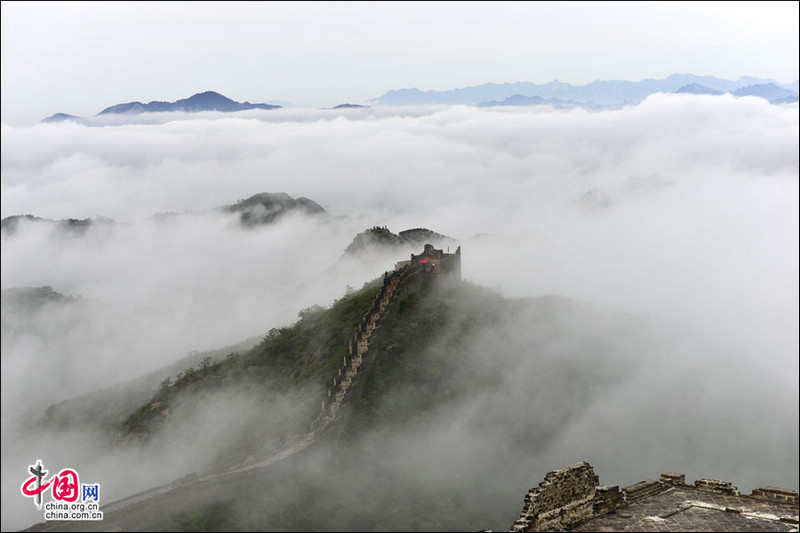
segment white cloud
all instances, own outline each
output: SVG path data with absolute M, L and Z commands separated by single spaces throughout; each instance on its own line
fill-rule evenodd
M 25 129 L 2 125 L 2 217 L 27 213 L 48 218 L 107 216 L 128 224 L 60 242 L 41 232 L 26 231 L 2 240 L 2 287 L 51 285 L 58 291 L 132 307 L 152 336 L 144 339 L 128 333 L 129 348 L 139 363 L 125 366 L 125 375 L 156 367 L 163 357 L 177 357 L 189 350 L 217 347 L 292 321 L 299 309 L 315 303 L 327 305 L 346 289 L 378 276 L 399 257 L 353 267 L 334 276 L 328 271 L 355 234 L 373 225 L 387 225 L 395 232 L 419 226 L 461 239 L 464 277 L 488 287 L 500 286 L 507 297 L 553 294 L 586 301 L 599 307 L 660 318 L 679 344 L 684 331 L 670 325 L 684 322 L 705 350 L 703 369 L 742 365 L 760 385 L 772 382 L 795 399 L 798 391 L 798 106 L 774 106 L 755 98 L 654 95 L 638 106 L 601 112 L 452 107 L 397 109 L 374 108 L 342 112 L 295 110 L 222 114 L 142 116 L 142 123 L 42 124 Z M 203 212 L 262 191 L 309 197 L 341 219 L 324 223 L 297 216 L 255 231 L 242 231 L 225 218 Z M 652 363 L 667 383 L 680 384 L 678 372 L 690 368 L 697 354 L 674 351 L 675 364 Z M 157 224 L 146 217 L 163 211 L 196 213 Z M 739 394 L 737 386 L 715 391 L 723 403 Z M 633 381 L 622 390 L 634 396 L 643 392 Z M 603 479 L 616 483 L 614 472 L 598 469 Z M 778 422 L 792 425 L 796 442 L 796 416 Z M 589 430 L 574 424 L 569 429 L 579 435 Z M 650 470 L 630 475 L 653 476 Z

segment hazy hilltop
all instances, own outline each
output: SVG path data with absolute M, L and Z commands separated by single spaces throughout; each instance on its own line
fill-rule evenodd
M 719 95 L 724 93 L 718 90 L 713 89 L 704 86 L 694 82 L 679 88 L 675 93 L 684 94 L 702 94 Z
M 204 111 L 211 111 L 232 112 L 253 109 L 264 109 L 268 110 L 280 108 L 282 106 L 261 103 L 237 102 L 213 91 L 198 93 L 188 98 L 178 100 L 174 102 L 154 101 L 144 104 L 138 101 L 113 105 L 102 110 L 98 115 L 113 114 L 135 114 L 153 112 L 186 112 L 190 113 Z
M 796 92 L 780 87 L 774 83 L 763 83 L 742 87 L 732 92 L 733 96 L 757 96 L 765 99 L 773 103 L 789 103 L 798 101 L 798 96 Z
M 367 252 L 382 250 L 389 250 L 394 253 L 399 248 L 412 248 L 416 250 L 422 249 L 425 244 L 430 243 L 438 247 L 453 245 L 454 250 L 458 241 L 454 238 L 446 236 L 425 228 L 417 228 L 404 230 L 395 235 L 388 227 L 375 226 L 356 235 L 345 250 L 345 255 L 356 255 Z
M 263 192 L 238 201 L 233 204 L 222 206 L 207 212 L 211 214 L 221 214 L 226 217 L 234 214 L 240 227 L 250 228 L 275 223 L 288 214 L 311 215 L 327 215 L 325 209 L 312 200 L 303 197 L 293 198 L 285 193 L 273 193 Z M 10 216 L 0 220 L 0 229 L 6 237 L 12 237 L 32 228 L 43 228 L 56 238 L 69 236 L 78 237 L 84 236 L 91 228 L 109 228 L 120 224 L 107 217 L 99 216 L 94 218 L 78 219 L 72 218 L 57 220 L 47 219 L 27 214 Z M 180 217 L 193 217 L 204 213 L 157 213 L 149 219 L 163 224 Z
M 243 226 L 250 227 L 257 225 L 271 223 L 283 215 L 292 212 L 313 215 L 326 213 L 325 209 L 312 200 L 302 197 L 295 199 L 284 193 L 265 193 L 254 195 L 246 199 L 240 200 L 232 205 L 221 208 L 225 212 L 238 214 L 240 222 Z
M 194 94 L 190 97 L 171 102 L 163 101 L 151 101 L 147 103 L 136 101 L 116 104 L 105 108 L 96 115 L 95 117 L 127 115 L 138 115 L 148 113 L 168 113 L 172 112 L 195 113 L 213 111 L 228 113 L 256 109 L 270 110 L 282 108 L 283 106 L 275 104 L 243 102 L 238 102 L 214 91 L 206 91 Z M 66 113 L 60 112 L 39 121 L 45 123 L 76 122 L 80 123 L 85 122 L 83 118 Z
M 25 226 L 47 228 L 52 234 L 59 234 L 65 237 L 70 236 L 78 237 L 82 236 L 92 227 L 112 226 L 116 223 L 111 219 L 107 217 L 100 216 L 93 218 L 80 219 L 72 218 L 57 220 L 47 219 L 28 214 L 26 215 L 14 215 L 4 218 L 0 222 L 0 230 L 7 236 L 13 236 Z
M 78 391 L 87 392 L 104 384 L 87 372 L 71 374 L 75 365 L 86 368 L 93 363 L 100 373 L 107 365 L 104 359 L 96 358 L 97 354 L 113 348 L 113 343 L 101 341 L 119 331 L 117 309 L 113 306 L 75 296 L 59 293 L 49 286 L 39 287 L 17 287 L 2 290 L 2 322 L 3 384 L 4 395 L 3 412 L 3 425 L 18 423 L 21 415 L 27 416 L 38 412 L 50 403 L 75 395 Z M 34 397 L 29 394 L 25 377 L 29 369 L 47 369 L 38 373 L 38 384 L 41 389 Z M 93 346 L 85 342 L 89 336 L 99 340 Z M 25 412 L 20 412 L 21 405 L 25 405 Z
M 41 122 L 46 123 L 55 123 L 73 121 L 79 121 L 80 117 L 64 113 L 57 113 L 42 120 Z

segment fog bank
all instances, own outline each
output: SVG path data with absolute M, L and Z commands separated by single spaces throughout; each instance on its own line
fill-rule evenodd
M 405 258 L 386 255 L 332 269 L 355 234 L 377 224 L 396 232 L 421 226 L 455 238 L 461 243 L 463 277 L 512 298 L 557 295 L 658 323 L 659 348 L 644 352 L 635 369 L 559 432 L 559 440 L 538 456 L 528 484 L 537 485 L 544 472 L 583 460 L 593 463 L 602 483 L 625 485 L 669 471 L 685 472 L 688 479 L 718 476 L 748 491 L 747 482 L 798 489 L 798 199 L 798 105 L 772 106 L 762 99 L 656 94 L 638 106 L 612 111 L 447 107 L 332 111 L 290 110 L 222 114 L 141 116 L 137 123 L 41 124 L 23 129 L 2 124 L 2 217 L 26 214 L 52 219 L 106 216 L 121 224 L 92 227 L 83 237 L 58 237 L 36 225 L 22 224 L 15 235 L 2 234 L 2 288 L 49 285 L 61 293 L 103 303 L 114 311 L 76 331 L 39 330 L 3 344 L 3 529 L 20 526 L 5 509 L 32 505 L 19 495 L 19 484 L 35 460 L 4 436 L 12 418 L 44 402 L 17 400 L 39 372 L 54 386 L 41 394 L 52 402 L 164 366 L 190 351 L 220 347 L 292 322 L 302 307 L 327 304 Z M 272 225 L 245 231 L 233 218 L 208 211 L 260 192 L 282 192 L 315 200 L 335 218 L 289 216 Z M 81 369 L 69 383 L 49 373 L 48 358 L 65 358 Z M 598 436 L 626 435 L 612 443 Z M 151 219 L 165 211 L 181 216 Z

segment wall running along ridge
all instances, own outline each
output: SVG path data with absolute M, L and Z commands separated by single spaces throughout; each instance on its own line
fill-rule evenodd
M 383 323 L 399 297 L 418 290 L 424 281 L 421 275 L 424 269 L 418 264 L 407 264 L 391 273 L 375 298 L 371 308 L 364 316 L 350 343 L 348 353 L 343 359 L 342 365 L 334 378 L 326 398 L 322 401 L 320 414 L 311 425 L 312 432 L 319 432 L 325 429 L 341 415 L 342 406 L 347 396 L 353 389 L 369 354 L 374 351 L 373 341 L 375 337 L 374 331 Z
M 348 353 L 343 359 L 342 365 L 333 379 L 326 398 L 321 402 L 321 412 L 311 425 L 311 433 L 319 433 L 341 416 L 342 407 L 348 395 L 352 393 L 359 378 L 370 358 L 374 356 L 377 343 L 376 330 L 396 307 L 399 298 L 420 290 L 424 284 L 432 279 L 451 278 L 461 280 L 460 245 L 453 255 L 436 249 L 430 244 L 425 244 L 423 253 L 419 255 L 412 254 L 410 260 L 397 263 L 395 269 L 384 279 L 384 283 L 374 300 L 371 308 L 364 316 L 350 343 Z

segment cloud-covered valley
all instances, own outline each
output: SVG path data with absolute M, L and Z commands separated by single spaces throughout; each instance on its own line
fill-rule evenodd
M 302 307 L 328 305 L 348 289 L 375 278 L 406 257 L 382 254 L 341 262 L 343 252 L 356 234 L 375 225 L 395 231 L 423 227 L 454 238 L 461 244 L 463 277 L 512 299 L 554 295 L 647 321 L 661 345 L 641 350 L 641 359 L 613 389 L 603 390 L 580 415 L 570 419 L 527 476 L 532 487 L 550 470 L 585 459 L 593 464 L 603 483 L 626 485 L 668 471 L 728 480 L 744 491 L 771 484 L 798 490 L 798 105 L 771 105 L 762 99 L 658 94 L 636 106 L 596 113 L 578 109 L 437 107 L 251 111 L 232 114 L 158 114 L 97 119 L 90 125 L 63 123 L 20 128 L 2 124 L 2 217 L 27 214 L 50 219 L 108 217 L 118 224 L 93 226 L 82 236 L 57 236 L 49 229 L 23 221 L 15 234 L 2 234 L 2 288 L 51 286 L 55 291 L 113 309 L 62 323 L 68 331 L 40 331 L 3 344 L 3 504 L 18 505 L 20 476 L 37 457 L 27 457 L 5 433 L 22 413 L 169 365 L 190 351 L 218 348 L 293 322 Z M 232 215 L 213 210 L 260 192 L 283 192 L 318 202 L 332 217 L 289 215 L 272 224 L 243 229 Z M 28 402 L 22 392 L 39 373 L 50 387 Z M 48 367 L 73 366 L 70 383 L 48 373 Z M 526 345 L 513 331 L 502 330 L 513 347 Z M 585 362 L 589 376 L 601 362 Z

